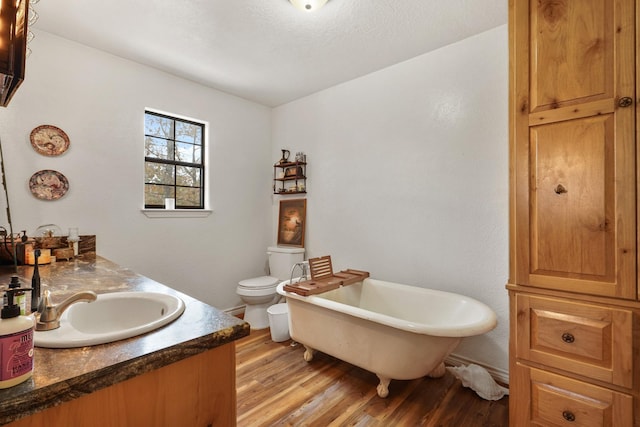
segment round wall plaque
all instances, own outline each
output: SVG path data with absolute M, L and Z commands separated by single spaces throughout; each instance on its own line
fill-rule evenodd
M 42 125 L 33 129 L 30 135 L 31 144 L 35 151 L 42 155 L 49 156 L 58 156 L 66 152 L 70 144 L 69 136 L 60 128 L 50 125 Z
M 33 195 L 37 198 L 43 200 L 55 200 L 59 199 L 65 195 L 69 189 L 69 183 L 66 177 L 59 172 L 52 170 L 41 170 L 32 175 L 29 181 L 29 187 Z

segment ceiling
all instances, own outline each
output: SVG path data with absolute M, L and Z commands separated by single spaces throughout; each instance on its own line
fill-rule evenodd
M 331 0 L 320 10 L 309 13 L 297 9 L 285 0 L 43 0 L 33 6 L 39 16 L 34 28 L 141 63 L 228 93 L 269 106 L 277 106 L 329 87 L 367 74 L 506 23 L 507 19 L 507 0 Z

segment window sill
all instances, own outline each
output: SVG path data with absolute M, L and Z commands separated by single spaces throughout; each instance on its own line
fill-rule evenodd
M 141 209 L 142 213 L 149 218 L 201 218 L 208 217 L 213 211 L 209 209 L 197 209 L 173 209 L 169 210 L 165 209 Z

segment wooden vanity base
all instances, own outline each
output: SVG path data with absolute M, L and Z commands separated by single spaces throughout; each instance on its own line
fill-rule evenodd
M 235 343 L 229 343 L 97 391 L 8 424 L 9 427 L 18 427 L 90 425 L 95 427 L 120 426 L 234 426 L 236 422 L 235 357 Z

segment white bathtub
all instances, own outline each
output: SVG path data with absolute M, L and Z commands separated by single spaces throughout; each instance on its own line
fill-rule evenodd
M 289 310 L 289 326 L 292 339 L 304 345 L 306 349 L 304 356 L 306 361 L 311 361 L 315 350 L 323 352 L 376 374 L 380 380 L 377 390 L 380 397 L 388 396 L 388 386 L 391 379 L 406 380 L 420 378 L 426 375 L 437 377 L 444 375 L 444 360 L 456 347 L 462 338 L 486 333 L 496 326 L 496 315 L 488 306 L 474 299 L 456 294 L 367 278 L 362 282 L 308 297 L 285 291 L 283 287 L 288 281 L 278 284 L 277 292 L 286 297 Z

